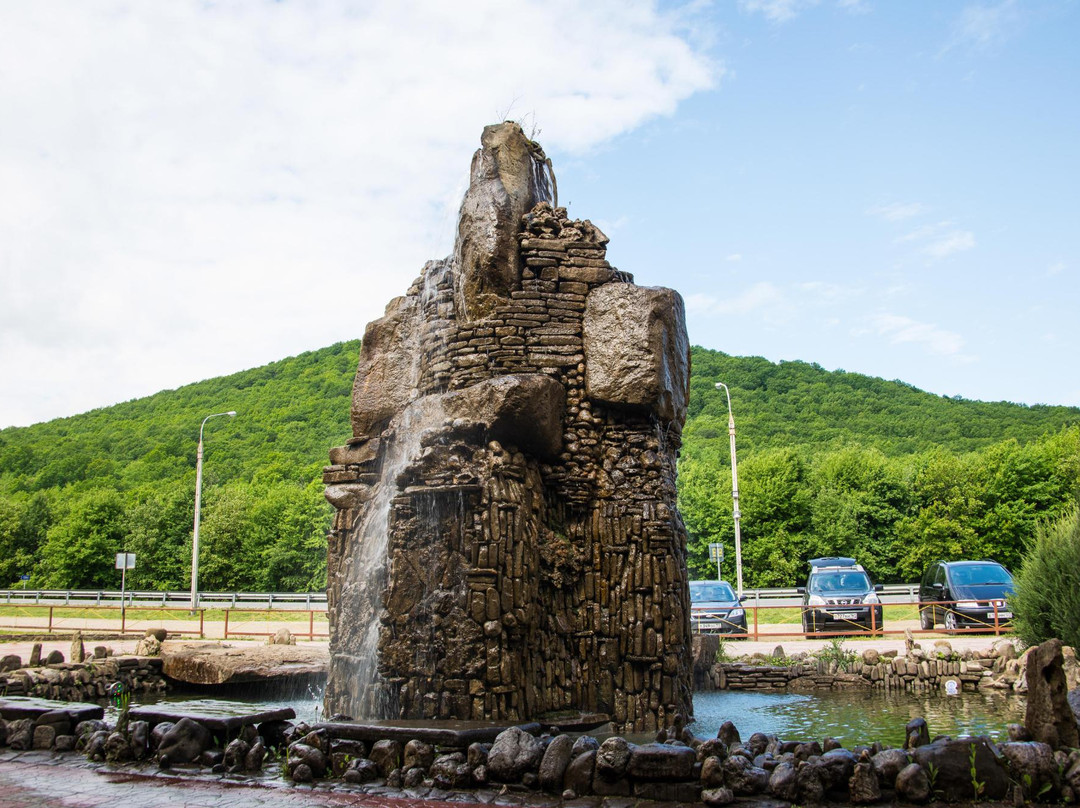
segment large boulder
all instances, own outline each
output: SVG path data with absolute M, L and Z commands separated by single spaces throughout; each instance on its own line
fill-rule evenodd
M 1046 641 L 1032 650 L 1027 657 L 1027 679 L 1028 687 L 1025 725 L 1034 740 L 1047 744 L 1053 749 L 1080 746 L 1080 734 L 1076 718 L 1069 704 L 1068 693 L 1063 665 L 1062 644 L 1057 638 Z
M 941 738 L 930 744 L 915 748 L 911 753 L 914 760 L 927 772 L 934 772 L 933 788 L 936 795 L 947 801 L 996 800 L 1003 799 L 1009 790 L 1010 783 L 1008 775 L 986 738 L 963 739 Z
M 544 749 L 540 741 L 536 738 L 518 727 L 511 727 L 499 734 L 496 738 L 488 755 L 487 769 L 490 778 L 497 781 L 509 783 L 519 782 L 527 772 L 535 771 L 540 764 Z
M 637 408 L 656 413 L 663 420 L 681 422 L 685 415 L 688 392 L 690 362 L 683 301 L 680 295 L 672 289 L 643 287 L 628 284 L 610 283 L 592 290 L 588 295 L 584 320 L 584 348 L 586 360 L 586 392 L 590 398 L 611 404 Z

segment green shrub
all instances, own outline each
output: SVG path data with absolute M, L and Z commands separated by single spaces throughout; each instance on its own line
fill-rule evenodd
M 1080 646 L 1080 510 L 1074 507 L 1055 522 L 1040 524 L 1033 540 L 1029 542 L 1022 566 L 1016 577 L 1016 589 L 1009 601 L 1015 616 L 1015 631 L 1026 644 L 1033 645 L 1055 637 L 1061 639 L 1064 644 L 1075 647 Z

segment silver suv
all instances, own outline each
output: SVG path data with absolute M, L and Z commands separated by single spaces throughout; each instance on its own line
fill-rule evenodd
M 804 633 L 809 634 L 821 632 L 848 633 L 882 630 L 883 612 L 878 594 L 883 587 L 872 583 L 865 569 L 852 558 L 840 557 L 827 557 L 810 560 L 810 572 L 805 586 L 796 590 L 803 595 L 802 622 Z

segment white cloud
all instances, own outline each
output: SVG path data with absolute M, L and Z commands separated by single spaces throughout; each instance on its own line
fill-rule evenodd
M 804 9 L 817 5 L 818 0 L 740 0 L 739 5 L 744 12 L 753 13 L 762 13 L 770 22 L 779 23 L 784 23 L 793 19 Z
M 811 281 L 797 284 L 797 288 L 803 292 L 806 299 L 817 303 L 828 304 L 850 300 L 864 294 L 861 288 L 819 281 Z
M 975 3 L 964 7 L 953 24 L 951 37 L 944 50 L 963 45 L 981 50 L 991 49 L 999 45 L 1016 32 L 1022 21 L 1021 6 L 1014 0 L 1003 0 L 997 3 Z
M 873 332 L 880 336 L 888 338 L 890 344 L 915 344 L 931 354 L 945 356 L 961 361 L 974 361 L 976 357 L 963 353 L 965 341 L 961 335 L 938 327 L 932 324 L 921 322 L 905 316 L 883 313 L 867 317 L 868 324 Z
M 960 252 L 974 248 L 975 244 L 974 234 L 969 231 L 954 230 L 932 241 L 923 248 L 923 253 L 933 259 L 939 260 Z
M 901 221 L 921 215 L 927 211 L 926 207 L 920 203 L 902 203 L 896 202 L 885 205 L 877 205 L 868 209 L 865 213 L 887 221 Z
M 197 0 L 134 4 L 121 0 L 2 4 L 0 161 L 0 374 L 4 379 L 0 426 L 47 419 L 251 366 L 362 334 L 363 326 L 416 276 L 425 260 L 448 253 L 454 217 L 481 128 L 503 111 L 538 122 L 548 153 L 581 152 L 675 109 L 682 99 L 716 84 L 723 71 L 685 37 L 685 19 L 662 14 L 653 3 L 477 0 L 466 9 L 436 0 L 205 3 Z
M 738 262 L 742 260 L 742 254 L 738 253 L 734 253 L 726 256 L 726 261 L 731 262 Z
M 781 289 L 771 282 L 763 281 L 754 284 L 733 296 L 720 298 L 702 293 L 695 293 L 687 295 L 684 300 L 687 310 L 694 313 L 707 313 L 741 315 L 786 305 L 785 297 Z
M 837 7 L 850 13 L 859 14 L 868 13 L 871 9 L 867 0 L 837 0 Z
M 1050 265 L 1047 269 L 1047 275 L 1052 277 L 1061 274 L 1067 267 L 1066 262 L 1059 260 Z
M 957 228 L 952 221 L 942 221 L 937 223 L 919 227 L 895 239 L 896 243 L 922 242 L 918 251 L 931 260 L 941 260 L 957 253 L 969 250 L 976 246 L 974 232 Z

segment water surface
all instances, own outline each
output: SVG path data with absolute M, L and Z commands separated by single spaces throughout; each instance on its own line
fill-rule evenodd
M 938 735 L 964 736 L 988 735 L 998 740 L 1006 739 L 1006 724 L 1023 722 L 1026 703 L 1022 696 L 993 693 L 961 693 L 955 696 L 940 694 L 884 693 L 880 691 L 823 691 L 812 693 L 766 693 L 743 691 L 717 691 L 694 694 L 695 722 L 690 727 L 698 736 L 713 737 L 724 720 L 732 720 L 745 740 L 752 732 L 761 732 L 792 740 L 820 740 L 827 736 L 835 737 L 848 747 L 880 741 L 889 745 L 903 745 L 905 724 L 913 718 L 922 717 L 928 721 L 931 737 Z

